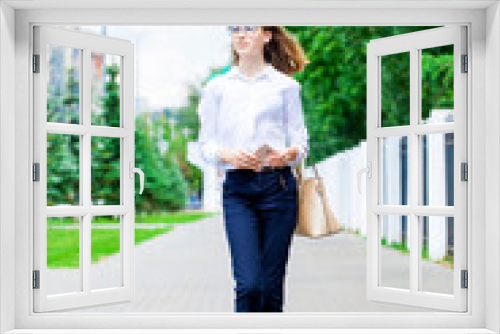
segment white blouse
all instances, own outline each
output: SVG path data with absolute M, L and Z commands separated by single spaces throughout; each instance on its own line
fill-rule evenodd
M 300 83 L 293 78 L 277 70 L 272 64 L 268 63 L 265 69 L 253 77 L 248 77 L 241 72 L 237 66 L 233 66 L 230 71 L 209 81 L 202 90 L 200 102 L 198 106 L 198 113 L 200 120 L 198 143 L 203 160 L 211 165 L 222 169 L 222 182 L 225 178 L 226 171 L 237 167 L 229 163 L 222 162 L 217 152 L 220 149 L 242 149 L 251 152 L 259 148 L 259 146 L 266 143 L 278 149 L 288 147 L 286 140 L 290 141 L 288 146 L 296 146 L 300 149 L 296 160 L 287 162 L 291 167 L 299 163 L 302 157 L 306 158 L 308 154 L 308 133 L 305 125 L 300 94 L 301 88 Z

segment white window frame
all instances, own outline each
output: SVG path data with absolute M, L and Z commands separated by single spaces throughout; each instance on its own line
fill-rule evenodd
M 11 211 L 0 212 L 0 227 L 2 247 L 0 251 L 0 293 L 2 300 L 0 307 L 0 319 L 5 321 L 1 330 L 16 328 L 22 329 L 77 328 L 81 329 L 110 328 L 216 328 L 363 328 L 367 329 L 398 328 L 397 333 L 412 332 L 404 328 L 458 329 L 474 328 L 474 333 L 491 333 L 485 328 L 500 331 L 499 313 L 500 304 L 498 280 L 500 269 L 499 257 L 500 181 L 498 170 L 500 159 L 499 114 L 500 13 L 497 1 L 413 2 L 404 9 L 406 1 L 390 2 L 376 1 L 351 3 L 356 9 L 340 8 L 348 2 L 331 2 L 329 9 L 325 2 L 304 2 L 292 9 L 262 1 L 255 10 L 221 9 L 209 9 L 206 1 L 191 9 L 157 8 L 140 11 L 136 9 L 27 9 L 15 11 L 15 23 L 8 4 L 0 3 L 0 49 L 10 57 L 15 49 L 15 71 L 9 70 L 0 80 L 0 94 L 1 98 L 0 121 L 0 181 L 15 187 L 15 220 Z M 32 48 L 32 25 L 37 24 L 106 25 L 221 25 L 246 22 L 260 24 L 295 25 L 363 25 L 367 26 L 464 24 L 468 26 L 469 38 L 468 52 L 469 60 L 468 127 L 469 176 L 468 231 L 470 242 L 467 246 L 469 275 L 468 312 L 457 314 L 446 312 L 420 313 L 359 312 L 347 313 L 286 313 L 273 316 L 224 313 L 120 314 L 33 314 L 31 281 L 33 232 L 31 164 L 32 150 L 32 79 L 30 71 Z M 8 197 L 12 192 L 2 186 L 0 193 L 0 209 L 8 209 L 12 202 Z M 1 71 L 14 64 L 12 58 L 0 57 Z M 7 129 L 15 126 L 15 146 L 3 135 L 14 132 Z M 9 32 L 5 28 L 15 28 L 15 41 L 7 39 Z M 6 97 L 14 88 L 8 86 L 14 81 L 15 74 L 15 99 Z M 19 2 L 20 6 L 44 6 L 36 2 Z M 15 119 L 5 111 L 15 105 Z M 10 293 L 8 283 L 12 283 L 15 278 L 15 291 Z M 12 174 L 5 174 L 15 170 L 15 182 L 10 181 Z M 141 6 L 139 0 L 134 8 Z M 11 161 L 15 158 L 14 170 Z
M 467 290 L 461 287 L 461 270 L 467 270 L 466 233 L 467 227 L 466 216 L 468 182 L 461 181 L 460 164 L 467 163 L 467 83 L 470 72 L 462 73 L 461 55 L 467 54 L 467 28 L 462 25 L 452 25 L 372 40 L 367 45 L 367 162 L 372 177 L 366 179 L 367 227 L 367 291 L 369 300 L 447 311 L 463 312 L 467 310 Z M 422 289 L 424 270 L 421 263 L 423 238 L 422 228 L 424 216 L 454 217 L 454 246 L 453 267 L 452 293 L 439 293 Z M 453 47 L 453 84 L 449 88 L 453 93 L 453 121 L 435 124 L 426 124 L 422 118 L 423 86 L 431 83 L 423 81 L 423 53 L 427 50 L 445 45 Z M 437 134 L 443 136 L 453 132 L 454 205 L 446 206 L 433 204 L 423 205 L 422 177 L 423 173 L 422 160 L 423 136 Z M 386 56 L 400 56 L 404 54 L 409 55 L 409 123 L 398 126 L 383 126 L 382 106 L 383 74 L 382 59 Z M 410 250 L 408 260 L 408 281 L 402 280 L 403 286 L 386 285 L 381 250 L 381 243 L 383 219 L 385 215 L 395 217 L 407 216 L 408 242 Z M 382 140 L 390 138 L 407 138 L 408 201 L 406 205 L 395 203 L 384 203 L 381 192 L 388 181 L 382 178 L 383 164 L 395 162 L 394 160 L 384 161 Z M 389 218 L 387 224 L 400 227 L 400 221 Z M 430 234 L 432 225 L 442 223 L 430 220 L 429 224 Z
M 135 183 L 133 170 L 135 162 L 134 61 L 134 46 L 130 41 L 78 31 L 36 25 L 34 29 L 34 52 L 39 55 L 39 72 L 32 76 L 34 84 L 33 122 L 34 126 L 34 161 L 40 164 L 39 179 L 46 181 L 33 183 L 34 218 L 34 269 L 39 270 L 40 287 L 34 290 L 34 309 L 37 313 L 103 305 L 128 302 L 134 299 L 135 292 L 134 253 L 135 203 Z M 47 280 L 47 225 L 40 222 L 40 217 L 73 217 L 79 219 L 79 267 L 81 282 L 80 290 L 69 294 L 50 295 Z M 62 45 L 68 50 L 79 50 L 80 72 L 78 82 L 81 91 L 78 124 L 68 124 L 56 122 L 47 122 L 47 81 L 51 74 L 46 70 L 48 45 Z M 65 206 L 47 206 L 47 134 L 77 135 L 79 139 L 80 155 L 78 160 L 80 189 L 79 205 Z M 93 217 L 114 215 L 119 217 L 119 244 L 121 263 L 119 268 L 120 286 L 110 287 L 96 291 L 92 288 L 91 257 L 91 224 Z M 120 88 L 119 95 L 120 102 L 119 125 L 112 127 L 92 124 L 91 96 L 87 93 L 91 90 L 92 75 L 91 58 L 93 53 L 113 55 L 119 59 Z M 91 205 L 91 138 L 103 138 L 103 136 L 119 140 L 119 180 L 120 185 L 119 204 L 113 205 Z

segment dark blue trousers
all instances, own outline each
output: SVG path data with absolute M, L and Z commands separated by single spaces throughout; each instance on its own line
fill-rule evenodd
M 224 222 L 231 259 L 233 277 L 236 283 L 235 290 L 235 312 L 283 312 L 285 277 L 291 243 L 297 220 L 298 208 L 298 197 L 296 181 L 290 167 L 286 166 L 282 169 L 258 172 L 250 169 L 239 169 L 228 171 L 223 184 L 222 202 Z

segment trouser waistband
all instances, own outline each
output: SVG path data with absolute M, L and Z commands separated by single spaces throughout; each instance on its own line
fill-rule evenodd
M 291 170 L 291 168 L 288 164 L 287 166 L 280 166 L 276 167 L 272 166 L 266 166 L 262 167 L 260 171 L 259 171 L 252 169 L 241 168 L 229 169 L 228 172 L 235 173 L 235 172 L 242 173 L 259 173 L 277 171 Z

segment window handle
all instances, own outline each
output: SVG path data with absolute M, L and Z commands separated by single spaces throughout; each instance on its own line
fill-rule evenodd
M 140 177 L 140 190 L 139 194 L 142 194 L 144 187 L 144 175 L 143 171 L 139 168 L 137 168 L 133 167 L 133 161 L 130 161 L 129 165 L 129 169 L 130 173 L 129 175 L 131 179 L 134 179 L 134 173 L 138 173 Z
M 361 190 L 360 186 L 361 180 L 361 174 L 365 172 L 367 173 L 368 178 L 371 178 L 371 163 L 372 162 L 368 161 L 368 167 L 366 168 L 360 169 L 357 174 L 357 178 L 358 188 L 359 193 L 361 194 Z

